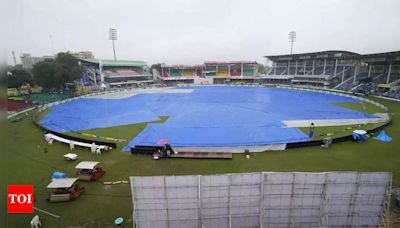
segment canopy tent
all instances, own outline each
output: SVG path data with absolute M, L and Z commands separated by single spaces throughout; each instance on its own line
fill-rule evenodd
M 388 142 L 392 141 L 392 138 L 387 135 L 383 129 L 377 137 L 374 137 L 374 139 L 379 140 L 384 142 Z
M 94 169 L 99 162 L 91 161 L 84 161 L 80 162 L 79 164 L 77 164 L 75 168 L 78 169 Z
M 59 179 L 55 179 L 46 187 L 49 188 L 69 188 L 79 179 L 77 178 L 61 178 Z

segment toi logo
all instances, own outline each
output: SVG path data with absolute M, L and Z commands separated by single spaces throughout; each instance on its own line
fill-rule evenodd
M 8 185 L 8 213 L 33 213 L 33 185 Z

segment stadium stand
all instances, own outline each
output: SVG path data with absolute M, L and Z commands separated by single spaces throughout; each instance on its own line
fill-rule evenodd
M 153 83 L 152 76 L 149 71 L 149 68 L 145 62 L 141 61 L 119 60 L 107 60 L 85 59 L 81 59 L 80 61 L 83 69 L 82 84 L 86 86 L 98 86 L 99 88 L 103 85 L 110 87 L 120 87 L 137 85 L 143 83 Z
M 169 72 L 167 71 L 162 71 L 161 77 L 166 78 L 170 77 L 169 76 Z
M 163 78 L 174 77 L 193 77 L 198 75 L 199 71 L 198 71 L 196 66 L 184 65 L 178 65 L 168 66 L 164 64 L 161 67 L 161 74 Z
M 239 61 L 235 62 L 228 62 L 206 61 L 204 64 L 175 69 L 169 66 L 162 66 L 161 78 L 164 83 L 170 85 L 175 85 L 181 83 L 192 83 L 195 77 L 213 79 L 213 84 L 237 83 L 240 84 L 251 83 L 284 84 L 290 84 L 302 86 L 314 86 L 329 89 L 334 89 L 352 92 L 372 93 L 380 95 L 386 94 L 395 97 L 398 90 L 396 86 L 400 83 L 400 51 L 362 55 L 357 53 L 346 51 L 335 50 L 331 51 L 325 51 L 287 55 L 273 55 L 265 56 L 272 64 L 271 68 L 267 68 L 265 76 L 258 73 L 258 64 L 254 62 Z M 190 76 L 194 70 L 193 77 Z
M 230 71 L 230 75 L 233 76 L 239 76 L 243 73 L 241 73 L 241 68 L 238 66 L 234 66 L 236 67 L 231 67 Z
M 188 77 L 196 76 L 196 70 L 194 69 L 183 69 L 183 76 Z
M 218 69 L 217 76 L 229 76 L 229 73 L 227 69 Z
M 247 61 L 223 62 L 207 61 L 200 65 L 175 65 L 169 66 L 165 64 L 161 64 L 161 70 L 159 79 L 161 79 L 164 84 L 171 85 L 175 85 L 181 83 L 193 83 L 195 77 L 206 78 L 212 78 L 214 84 L 225 83 L 229 80 L 248 80 L 249 82 L 253 82 L 257 74 L 258 64 L 257 62 Z
M 204 67 L 204 71 L 203 69 L 204 76 L 210 76 L 208 77 L 216 76 L 217 68 L 217 62 L 205 62 Z
M 7 103 L 7 110 L 10 111 L 16 111 L 28 108 L 29 107 L 31 107 L 31 105 L 23 103 L 10 100 L 8 100 Z
M 105 75 L 106 75 L 110 77 L 118 76 L 116 77 L 123 76 L 131 76 L 140 75 L 144 72 L 139 72 L 138 70 L 130 69 L 123 69 L 114 68 L 116 69 L 104 70 Z
M 255 70 L 253 69 L 244 69 L 243 74 L 243 76 L 255 76 Z
M 171 68 L 170 73 L 170 77 L 182 77 L 183 75 L 181 70 L 179 69 L 177 69 Z
M 323 52 L 304 53 L 300 54 L 286 55 L 265 56 L 268 60 L 272 61 L 272 67 L 268 72 L 263 81 L 269 83 L 283 83 L 330 88 L 352 92 L 374 93 L 379 95 L 386 94 L 392 96 L 396 96 L 397 91 L 396 86 L 400 81 L 400 51 L 362 55 L 357 53 L 345 51 L 321 51 Z

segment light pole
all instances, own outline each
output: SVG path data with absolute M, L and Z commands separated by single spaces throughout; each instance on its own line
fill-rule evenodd
M 109 31 L 109 39 L 112 40 L 113 47 L 114 59 L 115 60 L 116 60 L 116 56 L 115 47 L 114 41 L 117 40 L 117 29 L 113 28 L 110 28 Z
M 292 56 L 293 50 L 293 45 L 296 40 L 296 31 L 292 31 L 290 32 L 289 33 L 289 41 L 291 44 L 291 48 L 290 53 Z

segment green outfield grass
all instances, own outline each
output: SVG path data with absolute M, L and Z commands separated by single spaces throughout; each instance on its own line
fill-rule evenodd
M 252 154 L 251 159 L 246 159 L 243 154 L 234 155 L 232 160 L 201 160 L 179 159 L 164 159 L 157 161 L 148 156 L 119 152 L 122 147 L 145 127 L 146 123 L 112 128 L 91 130 L 86 132 L 103 136 L 119 138 L 127 138 L 127 142 L 119 143 L 117 150 L 108 151 L 99 156 L 92 155 L 89 149 L 76 148 L 75 153 L 79 154 L 79 162 L 68 162 L 63 159 L 63 154 L 70 152 L 68 145 L 57 144 L 49 145 L 44 140 L 43 133 L 26 116 L 22 121 L 15 123 L 7 123 L 6 140 L 11 144 L 9 150 L 0 152 L 5 154 L 8 160 L 2 160 L 0 165 L 8 169 L 7 184 L 35 184 L 35 207 L 47 210 L 64 218 L 64 224 L 68 226 L 101 227 L 112 226 L 115 218 L 122 216 L 127 222 L 125 227 L 132 227 L 132 202 L 129 184 L 106 186 L 101 183 L 107 181 L 128 180 L 129 176 L 142 175 L 167 175 L 208 174 L 265 171 L 389 171 L 393 173 L 393 186 L 400 186 L 400 103 L 384 100 L 378 100 L 383 104 L 388 106 L 393 115 L 393 121 L 391 126 L 386 127 L 385 131 L 393 138 L 392 142 L 386 143 L 370 139 L 363 143 L 350 141 L 332 145 L 331 149 L 325 149 L 318 147 L 309 147 L 270 152 Z M 64 203 L 48 203 L 45 199 L 50 192 L 45 188 L 51 180 L 51 174 L 56 171 L 65 172 L 71 177 L 75 175 L 74 165 L 83 160 L 92 160 L 101 162 L 101 166 L 106 170 L 106 174 L 98 182 L 81 184 L 86 188 L 85 193 L 76 201 Z M 32 214 L 10 214 L 8 218 L 9 227 L 28 227 Z M 44 227 L 54 227 L 56 220 L 40 213 Z M 348 108 L 363 109 L 363 105 L 358 103 Z M 368 108 L 367 112 L 376 113 Z M 162 121 L 167 120 L 164 116 Z

